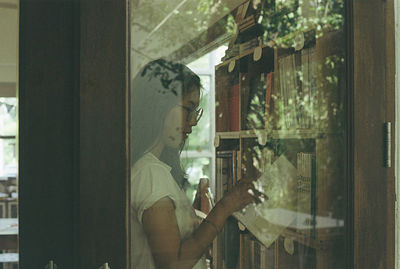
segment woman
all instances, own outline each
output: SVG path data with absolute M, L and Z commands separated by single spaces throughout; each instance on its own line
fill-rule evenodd
M 166 268 L 191 268 L 202 269 L 206 268 L 204 254 L 218 233 L 222 228 L 227 218 L 234 212 L 243 208 L 250 203 L 259 201 L 260 192 L 255 191 L 251 180 L 243 180 L 217 203 L 204 221 L 200 225 L 190 202 L 183 190 L 186 181 L 184 172 L 181 167 L 179 157 L 180 151 L 186 139 L 200 118 L 202 111 L 199 107 L 200 91 L 201 86 L 199 77 L 184 65 L 163 60 L 156 60 L 146 65 L 138 74 L 133 81 L 132 108 L 132 171 L 131 190 L 132 236 L 131 246 L 132 268 L 139 269 Z

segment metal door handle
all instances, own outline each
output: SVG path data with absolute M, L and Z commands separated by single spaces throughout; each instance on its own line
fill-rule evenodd
M 57 269 L 57 265 L 55 264 L 53 260 L 48 261 L 50 262 L 45 266 L 45 269 Z
M 383 143 L 384 161 L 383 159 L 384 165 L 384 167 L 390 168 L 391 166 L 391 126 L 391 122 L 388 122 L 384 123 L 384 132 L 383 139 L 384 139 Z
M 106 263 L 102 265 L 99 269 L 110 269 L 110 265 L 109 267 L 108 263 Z

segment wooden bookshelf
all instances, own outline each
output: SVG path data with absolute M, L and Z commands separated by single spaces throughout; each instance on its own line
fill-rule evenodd
M 221 153 L 232 152 L 236 159 L 228 166 L 238 178 L 224 182 L 228 177 L 222 175 L 221 161 L 216 162 L 216 191 L 220 199 L 223 192 L 232 188 L 241 176 L 251 177 L 259 172 L 267 174 L 276 161 L 283 161 L 293 172 L 291 177 L 284 180 L 279 178 L 281 171 L 263 188 L 269 197 L 270 209 L 283 209 L 295 216 L 286 223 L 274 223 L 265 219 L 259 223 L 264 223 L 271 233 L 269 239 L 258 234 L 253 227 L 239 233 L 241 237 L 226 247 L 226 238 L 233 235 L 225 232 L 214 244 L 214 269 L 245 268 L 264 268 L 267 263 L 270 269 L 294 268 L 328 269 L 338 265 L 331 261 L 338 255 L 336 250 L 339 243 L 343 242 L 344 226 L 343 204 L 340 198 L 343 193 L 343 156 L 346 152 L 341 147 L 344 143 L 343 109 L 344 105 L 343 84 L 344 71 L 341 60 L 344 54 L 340 44 L 343 40 L 343 31 L 337 30 L 316 36 L 315 40 L 300 50 L 280 47 L 269 47 L 273 42 L 261 46 L 262 53 L 260 59 L 253 58 L 254 48 L 248 50 L 223 62 L 215 67 L 215 75 L 216 131 L 215 136 L 216 158 Z M 224 254 L 225 249 L 236 244 L 240 247 L 237 264 Z M 317 223 L 312 229 L 304 229 L 300 214 L 310 216 L 310 222 Z M 337 220 L 336 224 L 328 221 Z M 320 226 L 325 221 L 329 224 Z

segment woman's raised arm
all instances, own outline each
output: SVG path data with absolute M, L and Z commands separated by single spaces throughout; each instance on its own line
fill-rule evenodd
M 234 212 L 243 208 L 250 203 L 255 202 L 260 202 L 259 197 L 263 195 L 255 190 L 251 180 L 241 180 L 241 182 L 236 186 L 218 202 L 207 217 L 193 233 L 190 237 L 182 241 L 180 235 L 175 213 L 175 209 L 173 201 L 166 197 L 161 199 L 143 213 L 143 226 L 151 248 L 155 264 L 157 268 L 191 269 L 205 252 L 217 234 L 222 228 L 227 218 Z M 253 192 L 248 192 L 250 188 Z M 254 192 L 254 195 L 249 194 Z

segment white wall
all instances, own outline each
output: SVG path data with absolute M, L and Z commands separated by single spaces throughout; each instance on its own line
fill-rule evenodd
M 18 33 L 18 0 L 0 0 L 0 97 L 9 97 L 16 96 L 17 69 Z

